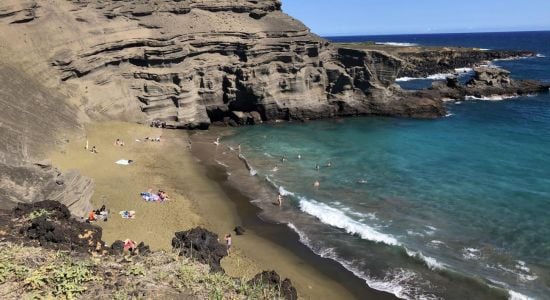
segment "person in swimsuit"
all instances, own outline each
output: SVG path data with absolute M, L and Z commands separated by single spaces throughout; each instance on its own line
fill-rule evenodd
M 278 206 L 282 206 L 283 198 L 282 194 L 279 193 L 278 196 L 278 200 L 277 198 L 278 202 Z
M 224 237 L 224 239 L 226 242 L 227 255 L 229 255 L 231 251 L 232 243 L 232 241 L 231 234 L 226 234 Z

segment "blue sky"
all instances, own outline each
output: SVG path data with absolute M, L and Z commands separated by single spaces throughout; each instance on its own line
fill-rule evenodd
M 428 33 L 468 32 L 544 30 L 550 30 L 550 0 L 464 0 L 458 1 L 442 0 L 297 0 L 282 0 L 284 11 L 294 17 L 302 21 L 316 33 L 323 36 L 338 35 L 371 34 Z

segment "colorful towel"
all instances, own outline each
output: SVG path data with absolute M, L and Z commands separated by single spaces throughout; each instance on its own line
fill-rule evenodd
M 135 211 L 120 211 L 119 214 L 120 214 L 122 218 L 127 219 L 134 219 L 135 217 Z

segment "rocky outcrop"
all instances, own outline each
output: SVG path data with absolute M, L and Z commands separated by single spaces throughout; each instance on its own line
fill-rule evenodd
M 255 276 L 247 283 L 250 285 L 255 286 L 253 285 L 263 284 L 271 286 L 276 289 L 280 291 L 282 297 L 287 300 L 297 300 L 298 298 L 296 289 L 294 288 L 290 279 L 286 278 L 282 280 L 277 272 L 273 271 L 263 271 Z
M 0 237 L 3 241 L 10 241 L 18 244 L 35 245 L 50 249 L 75 251 L 81 253 L 85 253 L 96 251 L 98 244 L 100 249 L 105 245 L 101 239 L 102 233 L 101 228 L 82 222 L 78 221 L 72 217 L 70 212 L 66 206 L 56 201 L 47 200 L 28 204 L 19 204 L 12 211 L 4 210 L 0 211 L 2 218 L 0 218 L 0 227 L 2 230 Z
M 180 255 L 194 259 L 201 263 L 209 265 L 212 272 L 224 272 L 220 265 L 221 259 L 227 255 L 227 251 L 225 246 L 219 242 L 218 235 L 200 227 L 198 227 L 187 231 L 177 232 L 172 240 L 172 246 Z
M 55 200 L 67 205 L 72 213 L 78 216 L 82 216 L 91 209 L 90 200 L 93 193 L 93 183 L 91 179 L 81 176 L 77 171 L 73 170 L 62 173 L 51 165 L 48 161 L 41 160 L 45 153 L 60 144 L 65 144 L 68 134 L 78 134 L 81 128 L 77 120 L 79 114 L 76 108 L 67 104 L 62 94 L 44 84 L 7 58 L 2 60 L 3 48 L 0 47 L 0 104 L 2 108 L 0 114 L 0 208 L 8 209 L 14 207 L 18 203 L 29 203 L 45 199 Z
M 365 114 L 420 117 L 434 117 L 442 115 L 443 108 L 441 102 L 425 99 L 420 101 L 403 96 L 393 82 L 403 66 L 403 60 L 381 51 L 371 51 L 340 49 L 312 33 L 300 22 L 283 13 L 280 2 L 275 0 L 247 1 L 243 0 L 227 1 L 199 0 L 195 1 L 141 0 L 113 1 L 91 0 L 53 1 L 41 2 L 33 11 L 40 17 L 24 24 L 18 24 L 16 37 L 14 23 L 4 29 L 15 37 L 9 42 L 15 56 L 28 56 L 41 62 L 36 68 L 51 75 L 48 80 L 80 105 L 85 114 L 94 119 L 117 119 L 147 122 L 154 120 L 166 121 L 169 127 L 182 128 L 206 128 L 213 122 L 231 121 L 235 124 L 255 124 L 271 120 L 301 120 Z M 72 28 L 59 32 L 58 28 Z M 25 37 L 33 43 L 25 43 Z
M 468 97 L 477 98 L 506 97 L 511 97 L 531 94 L 545 92 L 550 88 L 550 84 L 546 84 L 532 80 L 513 80 L 510 76 L 510 72 L 499 68 L 487 67 L 478 67 L 474 69 L 474 77 L 464 85 L 460 85 L 456 77 L 450 77 L 444 82 L 435 82 L 429 91 L 423 92 L 425 96 L 431 93 L 430 97 L 458 100 L 467 99 Z
M 24 23 L 32 21 L 36 18 L 36 9 L 38 5 L 35 0 L 21 0 L 17 1 L 13 0 L 5 0 L 0 3 L 0 22 L 5 22 L 11 24 Z
M 77 171 L 73 170 L 62 173 L 51 165 L 48 161 L 44 161 L 33 163 L 27 163 L 16 166 L 7 164 L 2 164 L 2 171 L 0 174 L 0 207 L 4 209 L 14 208 L 17 203 L 31 203 L 43 199 L 48 199 L 57 201 L 67 206 L 74 215 L 79 216 L 85 216 L 92 208 L 90 203 L 90 199 L 93 194 L 94 185 L 92 180 L 86 177 L 81 176 Z
M 418 51 L 405 51 L 395 54 L 405 62 L 403 67 L 399 74 L 399 77 L 405 77 L 422 78 L 430 75 L 437 74 L 453 73 L 456 68 L 471 68 L 484 62 L 500 59 L 507 59 L 523 57 L 534 57 L 536 53 L 529 51 L 497 50 L 486 50 L 463 48 L 424 48 L 424 50 Z

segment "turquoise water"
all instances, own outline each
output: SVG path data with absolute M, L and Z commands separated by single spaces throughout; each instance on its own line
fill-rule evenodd
M 258 171 L 258 176 L 265 177 L 287 197 L 285 210 L 295 213 L 289 225 L 301 234 L 302 241 L 319 254 L 339 261 L 373 287 L 391 292 L 403 298 L 415 298 L 478 299 L 503 297 L 497 290 L 485 288 L 492 286 L 540 299 L 550 299 L 550 95 L 541 95 L 498 101 L 465 101 L 447 106 L 451 116 L 437 120 L 423 120 L 380 118 L 354 118 L 304 123 L 289 123 L 241 128 L 225 142 L 242 145 L 243 154 Z M 495 63 L 513 71 L 516 77 L 549 80 L 550 62 L 544 57 Z M 539 42 L 550 36 L 544 33 L 530 43 L 524 39 L 514 48 L 538 51 L 548 56 L 550 44 Z M 482 44 L 488 40 L 477 36 L 480 41 L 477 47 L 498 48 L 498 45 Z M 312 185 L 315 180 L 321 182 L 318 189 Z M 407 42 L 406 38 L 393 41 Z

